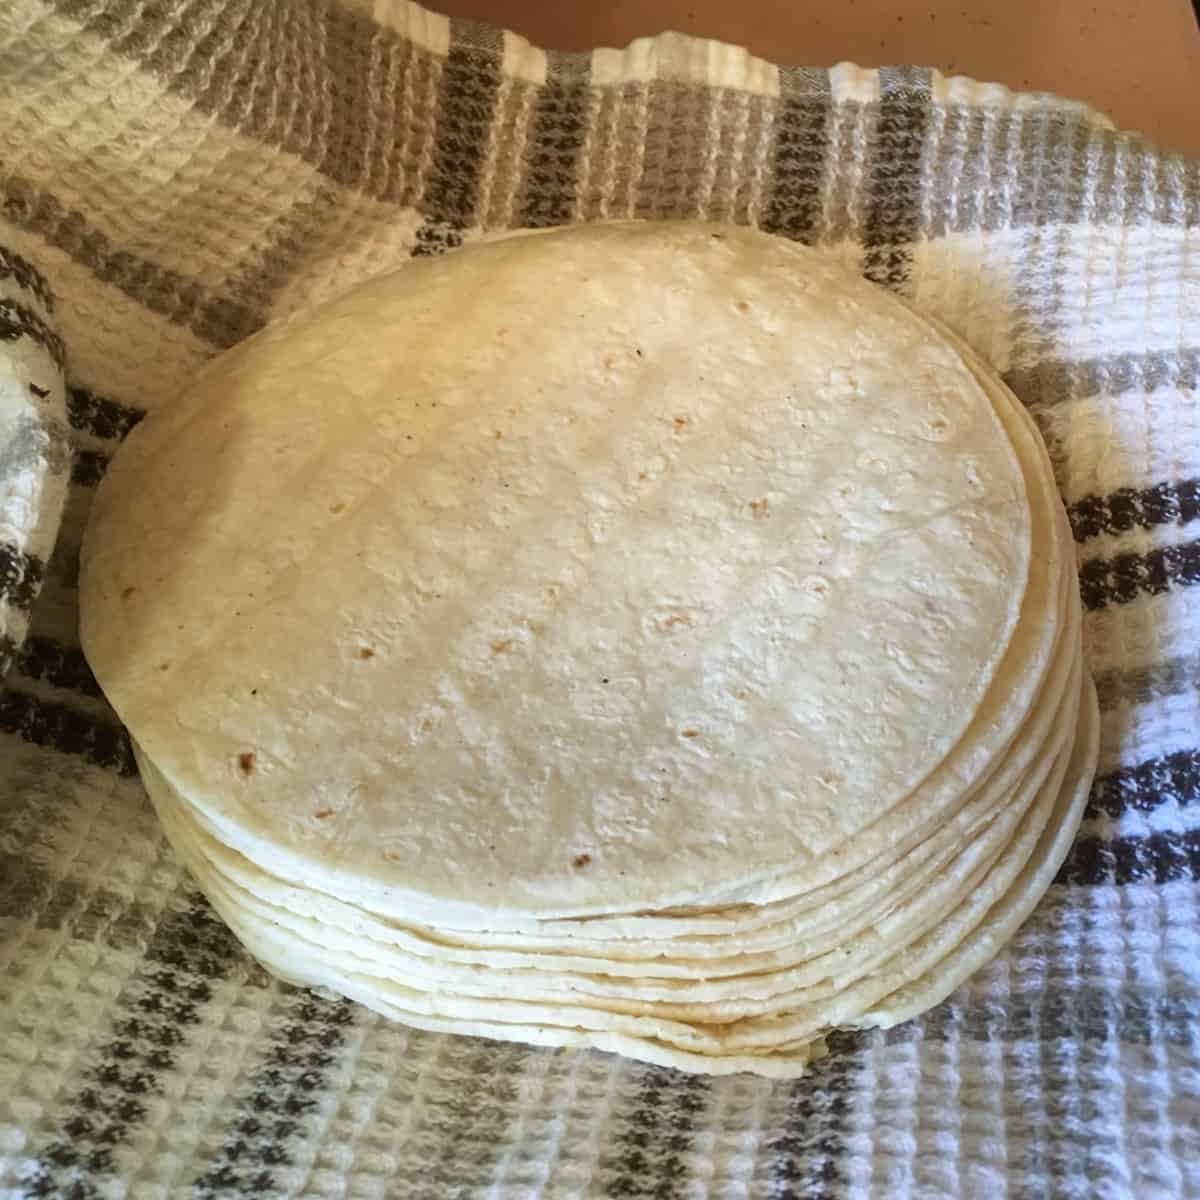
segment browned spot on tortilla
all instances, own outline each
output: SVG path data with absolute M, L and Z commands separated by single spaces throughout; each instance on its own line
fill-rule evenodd
M 585 852 L 576 855 L 572 861 L 573 866 L 577 869 L 581 869 L 587 867 L 592 861 L 592 856 Z
M 158 671 L 164 671 L 168 670 L 170 666 L 170 662 L 164 662 L 158 665 Z
M 238 764 L 239 768 L 243 774 L 248 776 L 254 772 L 256 764 L 256 755 L 252 752 L 243 752 L 238 755 Z
M 435 721 L 429 717 L 423 717 L 419 723 L 419 731 L 426 734 L 433 730 L 435 726 Z
M 338 514 L 344 511 L 346 507 L 345 502 L 338 502 L 330 507 L 330 512 L 333 514 Z
M 691 423 L 690 419 L 684 416 L 675 416 L 672 421 L 674 427 L 677 432 L 681 432 L 689 427 Z
M 769 511 L 769 501 L 765 498 L 750 501 L 750 508 L 754 518 L 759 519 L 766 517 Z
M 127 586 L 121 591 L 120 595 L 123 600 L 129 599 L 138 589 L 134 586 Z
M 500 430 L 495 430 L 493 435 L 495 440 L 502 440 L 505 434 Z
M 499 655 L 507 652 L 513 647 L 513 639 L 498 639 L 491 642 L 491 649 L 494 655 Z
M 649 477 L 648 472 L 644 471 L 640 471 L 638 474 L 639 481 L 646 481 Z
M 318 809 L 314 814 L 314 818 L 322 820 L 334 815 L 334 810 L 327 808 Z
M 693 623 L 692 618 L 686 614 L 675 613 L 663 618 L 660 622 L 660 629 L 666 632 L 678 627 L 690 627 Z
M 700 730 L 693 728 L 688 728 L 681 731 L 681 735 L 685 738 L 692 739 L 699 737 L 702 734 Z
M 750 304 L 744 300 L 737 301 L 736 307 L 739 312 L 745 313 L 750 310 Z
M 372 647 L 364 646 L 358 650 L 358 658 L 361 660 L 369 660 L 375 656 L 376 652 Z

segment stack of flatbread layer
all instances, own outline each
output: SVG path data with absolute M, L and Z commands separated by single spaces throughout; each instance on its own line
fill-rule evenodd
M 1098 716 L 1082 653 L 1071 536 L 1039 435 L 1015 399 L 963 344 L 822 255 L 751 231 L 694 224 L 617 224 L 498 240 L 413 264 L 266 329 L 217 361 L 130 436 L 101 487 L 83 554 L 83 637 L 98 678 L 134 737 L 145 783 L 171 841 L 212 903 L 252 953 L 286 979 L 336 990 L 411 1026 L 547 1044 L 597 1047 L 695 1071 L 797 1075 L 834 1027 L 894 1024 L 933 1005 L 1001 948 L 1050 882 L 1073 837 L 1094 768 Z

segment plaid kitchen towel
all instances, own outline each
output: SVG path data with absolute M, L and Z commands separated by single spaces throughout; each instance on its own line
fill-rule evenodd
M 23 643 L 34 601 L 40 592 L 45 563 L 52 550 L 67 489 L 67 470 L 70 458 L 69 439 L 64 411 L 64 346 L 51 325 L 53 299 L 43 277 L 24 259 L 0 246 L 0 680 L 6 675 Z
M 1200 1197 L 1200 165 L 1161 153 L 1081 106 L 915 69 L 780 69 L 734 48 L 672 35 L 586 55 L 545 54 L 510 34 L 445 19 L 400 0 L 6 0 L 0 7 L 0 643 L 13 661 L 0 702 L 0 1189 L 4 1197 L 820 1197 Z M 264 323 L 390 266 L 507 228 L 629 217 L 698 217 L 749 224 L 818 246 L 952 326 L 1003 373 L 1044 429 L 1078 541 L 1088 645 L 1104 708 L 1103 760 L 1084 828 L 1055 886 L 1007 952 L 929 1016 L 890 1032 L 845 1035 L 803 1081 L 695 1078 L 614 1058 L 409 1032 L 352 1004 L 278 984 L 247 958 L 175 865 L 135 777 L 128 744 L 78 651 L 75 610 L 76 552 L 91 493 L 119 439 L 208 359 Z

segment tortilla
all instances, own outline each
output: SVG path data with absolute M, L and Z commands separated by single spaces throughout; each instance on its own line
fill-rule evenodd
M 129 437 L 99 490 L 82 559 L 83 644 L 105 692 L 156 766 L 228 843 L 324 890 L 477 928 L 492 914 L 587 915 L 699 903 L 831 853 L 904 801 L 961 737 L 1004 656 L 1018 618 L 1030 559 L 1029 508 L 1019 465 L 986 394 L 957 354 L 899 302 L 805 248 L 748 231 L 689 224 L 596 226 L 495 243 L 416 263 L 260 333 L 210 365 L 174 406 L 148 416 Z
M 936 1003 L 1003 946 L 1053 877 L 1078 822 L 1095 766 L 1098 717 L 1085 665 L 1071 534 L 1037 430 L 1008 388 L 955 336 L 814 252 L 749 230 L 668 222 L 590 227 L 487 243 L 383 277 L 265 331 L 207 367 L 176 405 L 156 411 L 128 439 L 102 483 L 80 563 L 84 646 L 103 688 L 131 730 L 144 781 L 175 851 L 245 946 L 284 979 L 338 991 L 418 1028 L 603 1049 L 703 1073 L 801 1074 L 834 1028 L 893 1023 Z

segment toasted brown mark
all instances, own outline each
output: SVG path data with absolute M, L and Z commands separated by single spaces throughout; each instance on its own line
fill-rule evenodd
M 572 865 L 577 869 L 583 869 L 591 864 L 592 858 L 590 854 L 585 852 L 576 855 L 572 861 Z
M 677 432 L 681 432 L 685 430 L 690 426 L 691 422 L 689 418 L 684 416 L 675 416 L 672 420 L 673 427 Z
M 158 669 L 160 671 L 167 671 L 170 666 L 170 662 L 164 662 L 159 664 Z
M 687 728 L 681 731 L 681 736 L 688 739 L 693 739 L 699 737 L 701 734 L 701 730 L 694 728 Z
M 513 647 L 513 639 L 498 639 L 491 642 L 491 650 L 494 655 L 499 655 L 507 652 Z
M 238 755 L 238 765 L 240 770 L 244 775 L 248 776 L 254 773 L 256 765 L 256 755 L 252 752 L 243 752 Z
M 327 808 L 323 808 L 318 810 L 314 813 L 314 817 L 317 819 L 323 820 L 335 814 L 333 809 Z
M 134 586 L 127 586 L 120 593 L 122 599 L 125 600 L 129 599 L 132 595 L 136 593 L 138 589 Z
M 367 646 L 362 646 L 358 652 L 358 658 L 361 660 L 368 660 L 374 657 L 376 653 L 374 648 Z
M 752 516 L 757 519 L 765 518 L 768 514 L 769 510 L 769 500 L 765 498 L 750 501 L 750 507 Z
M 747 313 L 750 309 L 750 304 L 744 300 L 739 300 L 736 305 L 737 310 L 742 313 Z
M 329 511 L 333 514 L 338 514 L 342 512 L 346 509 L 346 504 L 343 502 L 339 502 L 332 505 Z
M 690 627 L 693 623 L 692 618 L 686 614 L 675 613 L 663 618 L 660 622 L 660 630 L 667 632 L 677 627 Z

